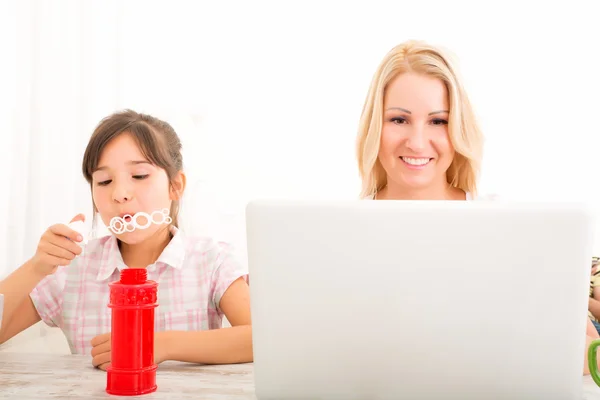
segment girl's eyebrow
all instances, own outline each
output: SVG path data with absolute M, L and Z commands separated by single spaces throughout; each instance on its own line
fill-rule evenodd
M 131 160 L 126 163 L 129 165 L 149 164 L 150 164 L 148 161 L 144 160 Z M 100 166 L 96 168 L 94 172 L 97 171 L 105 170 L 110 169 L 106 166 Z

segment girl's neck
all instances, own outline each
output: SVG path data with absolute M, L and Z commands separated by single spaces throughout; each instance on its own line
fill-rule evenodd
M 451 186 L 447 183 L 422 189 L 409 189 L 394 185 L 389 184 L 386 186 L 375 195 L 375 199 L 382 200 L 466 200 L 466 193 L 462 190 Z
M 155 262 L 168 244 L 172 238 L 169 225 L 167 225 L 142 242 L 135 244 L 128 244 L 118 240 L 120 250 L 124 263 L 130 268 L 145 268 Z

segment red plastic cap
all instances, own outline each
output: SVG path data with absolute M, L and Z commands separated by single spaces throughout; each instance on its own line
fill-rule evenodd
M 147 270 L 143 268 L 129 268 L 122 271 L 120 275 L 120 283 L 125 284 L 144 284 L 147 280 Z

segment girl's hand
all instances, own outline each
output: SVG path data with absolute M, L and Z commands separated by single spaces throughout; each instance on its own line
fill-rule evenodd
M 99 335 L 98 335 L 91 340 L 91 345 L 93 346 L 91 351 L 92 361 L 92 365 L 95 367 L 106 371 L 106 368 L 110 365 L 111 357 L 111 332 Z
M 92 350 L 91 349 L 92 365 L 95 367 L 105 371 L 111 362 L 111 332 L 99 335 L 98 335 L 91 340 Z M 165 332 L 155 332 L 154 341 L 154 361 L 157 365 L 166 360 L 165 355 Z
M 44 276 L 54 273 L 58 266 L 62 266 L 69 265 L 74 258 L 81 253 L 82 249 L 76 242 L 81 242 L 83 239 L 79 233 L 64 224 L 57 224 L 48 228 L 41 237 L 37 247 L 35 255 L 31 259 L 36 272 L 41 275 Z M 85 217 L 82 213 L 73 218 L 70 222 L 79 220 L 84 221 Z

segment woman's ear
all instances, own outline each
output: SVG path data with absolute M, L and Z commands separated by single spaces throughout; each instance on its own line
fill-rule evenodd
M 172 201 L 181 200 L 185 189 L 186 183 L 186 177 L 183 171 L 179 171 L 176 176 L 172 179 L 171 184 L 170 196 Z

